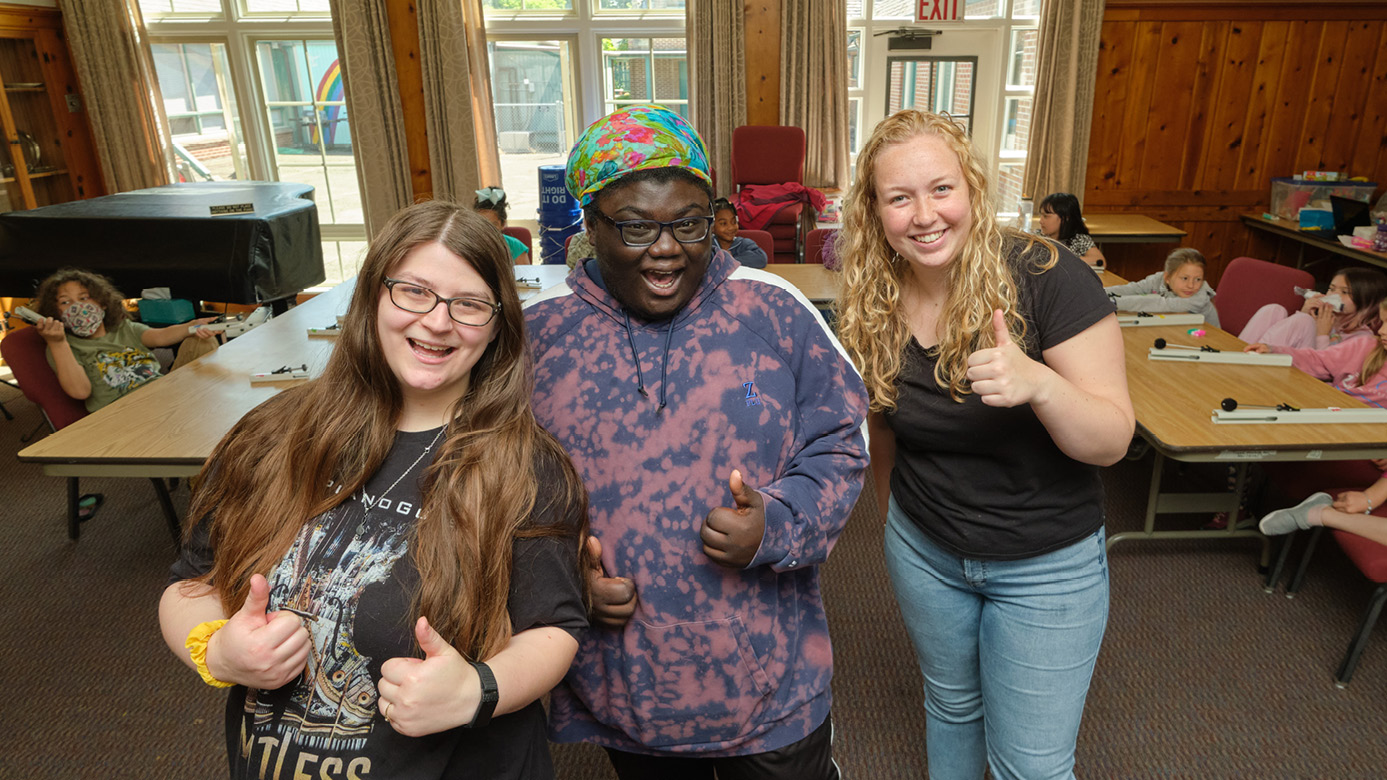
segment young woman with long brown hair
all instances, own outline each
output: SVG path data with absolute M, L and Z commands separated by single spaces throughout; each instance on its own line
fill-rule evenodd
M 872 467 L 886 530 L 886 566 L 925 680 L 925 734 L 930 777 L 939 780 L 981 780 L 988 766 L 997 779 L 1073 777 L 1074 751 L 1083 704 L 1106 624 L 1108 583 L 1104 546 L 1102 489 L 1097 467 L 1120 460 L 1133 433 L 1134 417 L 1126 386 L 1122 340 L 1113 311 L 1092 271 L 1072 252 L 997 223 L 984 167 L 965 132 L 947 116 L 905 110 L 877 125 L 860 153 L 837 252 L 844 265 L 844 286 L 837 306 L 840 339 L 861 370 L 869 394 Z
M 467 208 L 429 201 L 401 210 L 373 241 L 356 283 L 341 335 L 322 377 L 279 394 L 244 417 L 213 451 L 193 499 L 189 517 L 196 518 L 159 607 L 163 634 L 171 649 L 212 686 L 235 686 L 227 706 L 226 736 L 232 777 L 478 777 L 537 778 L 552 777 L 539 698 L 563 676 L 573 658 L 586 613 L 577 556 L 586 525 L 586 496 L 568 458 L 530 413 L 531 366 L 509 255 L 496 229 Z

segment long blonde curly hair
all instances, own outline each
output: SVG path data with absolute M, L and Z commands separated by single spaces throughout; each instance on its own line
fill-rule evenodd
M 938 321 L 939 343 L 930 350 L 938 355 L 933 376 L 960 403 L 971 390 L 966 375 L 969 354 L 996 345 L 991 312 L 1002 309 L 1012 341 L 1025 347 L 1026 325 L 1019 312 L 1017 287 L 1003 249 L 1009 238 L 1025 241 L 1025 251 L 1038 242 L 1048 253 L 1048 260 L 1034 266 L 1035 273 L 1051 268 L 1059 257 L 1054 245 L 997 222 L 984 166 L 964 130 L 947 115 L 903 109 L 877 124 L 858 157 L 855 180 L 844 204 L 843 228 L 835 247 L 843 265 L 843 288 L 835 306 L 840 340 L 862 373 L 874 412 L 890 412 L 896 408 L 897 384 L 906 347 L 912 337 L 901 297 L 913 272 L 888 244 L 879 214 L 875 181 L 877 160 L 883 150 L 926 134 L 940 138 L 957 156 L 967 184 L 972 227 L 960 254 L 948 264 L 948 298 Z

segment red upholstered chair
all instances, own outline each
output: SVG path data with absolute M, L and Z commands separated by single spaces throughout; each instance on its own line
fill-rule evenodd
M 1370 485 L 1382 475 L 1369 460 L 1346 460 L 1342 461 L 1316 461 L 1268 462 L 1260 465 L 1265 478 L 1259 503 L 1260 507 L 1267 510 L 1295 505 L 1314 493 L 1322 491 L 1325 485 Z M 1273 592 L 1283 573 L 1291 551 L 1299 534 L 1286 535 L 1277 556 L 1264 579 L 1264 590 L 1269 593 Z M 1301 559 L 1287 592 L 1288 597 L 1293 598 L 1307 567 L 1319 535 L 1315 533 Z
M 831 228 L 816 228 L 809 231 L 806 243 L 805 263 L 825 264 L 824 247 L 830 236 L 837 233 L 837 229 Z M 830 258 L 831 262 L 828 267 L 837 268 L 836 258 Z
M 46 357 L 46 345 L 36 328 L 28 327 L 10 331 L 0 343 L 0 353 L 10 368 L 24 396 L 39 407 L 50 428 L 56 432 L 88 415 L 84 403 L 66 394 Z M 79 481 L 78 477 L 68 477 L 67 481 L 68 505 L 68 536 L 75 541 L 80 533 L 79 503 L 80 499 Z M 180 524 L 166 485 L 161 478 L 151 478 L 176 545 L 181 537 Z
M 1370 597 L 1358 630 L 1354 635 L 1335 675 L 1336 687 L 1345 688 L 1350 681 L 1384 605 L 1387 601 L 1387 546 L 1378 543 L 1357 535 L 1331 528 L 1329 532 L 1353 564 L 1366 578 L 1377 585 Z M 1305 571 L 1325 528 L 1317 527 L 1312 529 L 1309 542 L 1296 573 L 1287 589 L 1287 598 L 1294 597 L 1303 582 Z M 1361 490 L 1367 483 L 1328 491 L 1332 496 L 1347 490 Z M 1372 514 L 1387 521 L 1387 506 L 1375 508 Z
M 731 181 L 733 192 L 739 192 L 744 185 L 763 184 L 803 183 L 804 163 L 806 144 L 804 130 L 791 126 L 742 126 L 734 129 L 731 147 Z M 804 203 L 794 203 L 783 208 L 765 228 L 774 239 L 775 253 L 768 253 L 768 262 L 799 262 L 801 227 L 806 208 Z
M 737 236 L 748 238 L 754 241 L 762 250 L 766 254 L 767 262 L 774 262 L 774 240 L 769 232 L 762 230 L 744 229 L 746 230 L 738 230 Z
M 1266 304 L 1279 303 L 1291 312 L 1298 311 L 1303 304 L 1303 299 L 1294 292 L 1294 287 L 1313 288 L 1315 283 L 1314 277 L 1306 271 L 1248 257 L 1239 257 L 1230 262 L 1219 281 L 1214 302 L 1219 317 L 1221 329 L 1234 335 L 1239 334 L 1257 310 Z
M 524 227 L 514 226 L 508 226 L 501 229 L 503 233 L 516 239 L 525 245 L 533 255 L 533 247 L 531 231 Z

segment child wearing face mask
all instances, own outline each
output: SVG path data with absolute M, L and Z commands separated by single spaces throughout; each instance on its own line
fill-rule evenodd
M 78 400 L 84 400 L 88 412 L 94 412 L 161 375 L 161 366 L 151 349 L 181 344 L 190 336 L 189 325 L 207 324 L 212 317 L 157 329 L 131 320 L 125 309 L 123 296 L 105 276 L 72 268 L 60 270 L 43 281 L 36 292 L 34 308 L 44 319 L 35 326 L 47 343 L 49 364 L 54 368 L 64 392 Z M 215 333 L 199 327 L 194 340 L 180 349 L 174 369 L 216 348 Z
M 1258 343 L 1279 347 L 1322 350 L 1352 338 L 1375 336 L 1379 324 L 1376 320 L 1379 305 L 1387 296 L 1387 276 L 1377 269 L 1359 268 L 1343 268 L 1332 277 L 1325 295 L 1311 290 L 1304 293 L 1305 303 L 1299 312 L 1290 313 L 1280 304 L 1272 303 L 1261 307 L 1248 322 L 1238 337 L 1249 344 L 1248 352 Z
M 1197 313 L 1203 315 L 1209 324 L 1219 327 L 1218 315 L 1213 303 L 1215 292 L 1204 280 L 1206 261 L 1197 249 L 1182 247 L 1171 252 L 1166 261 L 1164 272 L 1154 273 L 1139 281 L 1105 288 L 1119 312 L 1156 313 Z

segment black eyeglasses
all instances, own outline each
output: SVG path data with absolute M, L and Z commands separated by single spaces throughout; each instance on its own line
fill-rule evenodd
M 418 314 L 428 314 L 441 303 L 445 304 L 449 317 L 457 323 L 474 327 L 486 326 L 500 310 L 501 305 L 487 300 L 468 296 L 445 298 L 428 288 L 414 283 L 388 278 L 383 282 L 389 291 L 392 303 L 399 309 Z
M 666 222 L 655 220 L 615 220 L 599 210 L 593 209 L 600 218 L 617 228 L 624 244 L 631 247 L 644 247 L 652 245 L 657 241 L 665 228 L 669 228 L 673 237 L 681 243 L 695 243 L 705 240 L 709 233 L 711 225 L 714 220 L 714 216 L 702 216 L 686 217 Z

